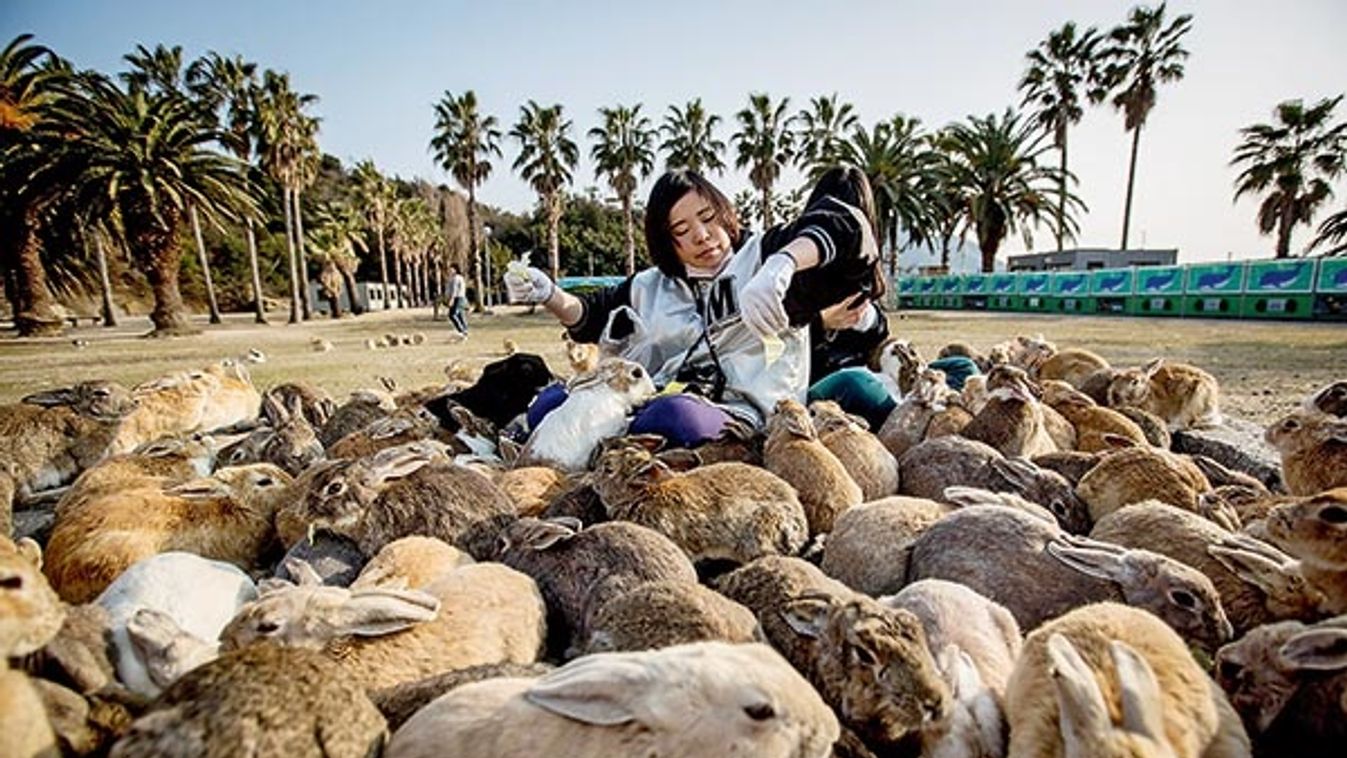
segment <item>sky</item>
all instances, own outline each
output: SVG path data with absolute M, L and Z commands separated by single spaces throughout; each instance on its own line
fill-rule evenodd
M 0 0 L 0 36 L 6 41 L 24 31 L 81 67 L 116 73 L 136 44 L 181 44 L 189 61 L 209 50 L 238 55 L 289 74 L 296 90 L 319 95 L 320 147 L 348 164 L 369 157 L 387 174 L 450 183 L 429 151 L 436 100 L 471 89 L 507 133 L 527 101 L 562 104 L 582 153 L 574 187 L 604 186 L 594 175 L 586 132 L 600 123 L 599 107 L 638 103 L 655 124 L 670 106 L 698 97 L 723 120 L 717 136 L 728 143 L 751 91 L 789 97 L 792 111 L 807 107 L 810 98 L 835 93 L 852 105 L 865 126 L 902 112 L 931 128 L 1017 106 L 1026 53 L 1068 20 L 1105 31 L 1123 22 L 1134 3 L 1099 0 L 1007 0 L 993 3 L 835 0 L 829 4 L 791 0 L 687 0 L 666 4 L 580 0 L 521 2 L 292 0 Z M 1173 0 L 1166 17 L 1192 13 L 1185 78 L 1160 87 L 1156 106 L 1141 134 L 1130 246 L 1179 249 L 1180 262 L 1271 257 L 1275 240 L 1256 232 L 1257 198 L 1232 199 L 1237 169 L 1228 165 L 1243 127 L 1271 120 L 1275 104 L 1296 97 L 1310 103 L 1347 91 L 1347 3 L 1342 0 Z M 1092 107 L 1070 133 L 1070 166 L 1089 211 L 1081 218 L 1080 247 L 1116 247 L 1120 241 L 1130 142 L 1119 112 L 1107 105 Z M 537 198 L 510 169 L 518 148 L 508 137 L 492 174 L 477 194 L 484 202 L 515 212 L 529 212 Z M 1006 240 L 1003 254 L 1055 248 L 1052 234 L 1043 228 L 1029 249 L 1017 235 Z M 745 169 L 731 169 L 713 180 L 731 196 L 749 186 Z M 1320 218 L 1347 204 L 1347 182 L 1339 182 L 1333 204 Z M 1310 240 L 1313 230 L 1300 226 L 1292 240 L 1293 253 Z M 802 178 L 791 170 L 778 186 L 791 190 Z M 654 177 L 643 182 L 637 196 L 646 195 Z M 1347 103 L 1335 115 L 1347 120 Z

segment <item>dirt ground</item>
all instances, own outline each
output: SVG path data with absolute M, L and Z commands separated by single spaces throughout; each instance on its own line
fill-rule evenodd
M 201 317 L 202 335 L 187 338 L 143 339 L 150 326 L 145 318 L 127 318 L 118 328 L 79 327 L 61 338 L 29 339 L 0 336 L 0 403 L 16 402 L 30 392 L 94 378 L 112 379 L 128 385 L 258 348 L 268 356 L 265 363 L 250 365 L 255 383 L 262 388 L 301 377 L 324 387 L 339 399 L 355 388 L 379 386 L 379 376 L 393 379 L 404 389 L 443 381 L 445 367 L 456 361 L 475 369 L 505 354 L 504 340 L 513 340 L 522 351 L 539 353 L 560 375 L 569 373 L 557 323 L 543 312 L 511 306 L 469 317 L 470 339 L 454 342 L 447 320 L 433 320 L 430 309 L 385 311 L 352 318 L 285 325 L 285 313 L 271 314 L 272 325 L 255 325 L 250 314 L 230 314 L 223 325 L 209 327 Z M 1019 334 L 1042 334 L 1059 345 L 1091 348 L 1115 365 L 1135 365 L 1157 356 L 1191 364 L 1209 371 L 1222 383 L 1224 412 L 1265 425 L 1298 404 L 1306 394 L 1347 374 L 1347 324 L 1066 316 L 1032 314 L 910 311 L 889 314 L 892 335 L 910 338 L 927 360 L 934 357 L 942 345 L 958 340 L 981 350 Z M 419 333 L 427 338 L 422 345 L 370 350 L 366 339 Z M 331 351 L 317 352 L 314 340 L 331 342 Z

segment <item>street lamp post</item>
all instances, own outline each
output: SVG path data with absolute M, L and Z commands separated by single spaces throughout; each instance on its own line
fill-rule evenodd
M 483 252 L 484 262 L 485 282 L 484 300 L 488 308 L 494 306 L 493 299 L 491 249 L 491 243 L 493 228 L 490 223 L 483 223 L 484 241 L 484 248 Z

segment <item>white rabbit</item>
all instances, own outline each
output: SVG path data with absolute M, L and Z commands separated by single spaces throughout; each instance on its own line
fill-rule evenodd
M 573 378 L 567 387 L 568 397 L 539 423 L 521 452 L 516 466 L 549 465 L 568 471 L 581 471 L 587 468 L 592 453 L 602 440 L 621 434 L 626 428 L 632 408 L 655 394 L 655 387 L 649 373 L 639 364 L 619 358 L 609 358 L 600 363 L 596 371 Z

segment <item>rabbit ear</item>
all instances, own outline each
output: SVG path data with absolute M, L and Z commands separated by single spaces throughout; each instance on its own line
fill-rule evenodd
M 997 458 L 990 461 L 991 468 L 1004 482 L 1017 491 L 1025 491 L 1032 485 L 1037 466 L 1022 458 Z
M 670 467 L 658 459 L 653 458 L 635 470 L 633 478 L 635 479 L 648 480 L 652 482 L 657 482 L 674 474 Z
M 1121 581 L 1127 574 L 1121 555 L 1091 546 L 1087 547 L 1073 546 L 1063 540 L 1055 539 L 1047 543 L 1047 552 L 1072 569 L 1098 579 L 1115 582 Z
M 1128 732 L 1144 736 L 1160 744 L 1165 744 L 1164 721 L 1162 710 L 1164 702 L 1161 690 L 1154 671 L 1147 660 L 1134 649 L 1121 641 L 1112 640 L 1109 647 L 1119 680 L 1122 717 L 1121 725 Z
M 262 402 L 261 415 L 270 421 L 273 425 L 278 425 L 287 419 L 289 414 L 276 393 L 269 393 L 263 396 Z
M 1059 726 L 1065 749 L 1064 755 L 1087 755 L 1089 743 L 1112 730 L 1112 724 L 1103 695 L 1093 671 L 1067 637 L 1055 632 L 1048 638 L 1047 651 L 1049 671 L 1055 686 L 1059 712 Z
M 1142 365 L 1141 370 L 1144 375 L 1149 379 L 1163 366 L 1163 358 L 1155 358 Z
M 950 643 L 942 649 L 937 659 L 937 663 L 943 677 L 950 686 L 955 701 L 965 701 L 971 699 L 986 688 L 972 658 L 955 643 Z
M 817 595 L 810 595 L 790 600 L 780 611 L 781 617 L 794 632 L 804 637 L 817 638 L 821 636 L 826 625 L 833 604 L 829 598 Z
M 434 619 L 440 604 L 438 599 L 424 592 L 381 588 L 371 588 L 352 591 L 349 598 L 336 610 L 331 626 L 340 634 L 368 637 L 380 636 L 408 629 L 416 624 Z
M 688 471 L 696 468 L 702 464 L 701 456 L 694 450 L 678 448 L 662 452 L 657 455 L 657 459 L 674 471 Z
M 75 404 L 78 399 L 78 394 L 74 388 L 68 387 L 35 393 L 23 397 L 21 402 L 44 407 L 52 407 Z
M 1266 552 L 1252 550 L 1232 540 L 1225 540 L 1220 543 L 1207 546 L 1207 552 L 1227 569 L 1243 581 L 1252 585 L 1267 594 L 1275 594 L 1285 583 L 1286 576 L 1292 567 L 1293 559 L 1283 554 L 1280 560 L 1273 559 Z
M 163 490 L 164 494 L 180 497 L 186 499 L 204 499 L 230 497 L 233 493 L 229 486 L 219 480 L 211 478 L 200 478 Z
M 1279 657 L 1296 669 L 1320 671 L 1336 671 L 1347 668 L 1347 628 L 1339 627 L 1310 628 L 1299 633 L 1287 640 L 1278 650 Z
M 38 570 L 42 569 L 43 559 L 42 548 L 40 544 L 30 537 L 23 537 L 15 542 L 16 551 L 21 558 L 31 564 Z
M 635 705 L 648 696 L 655 682 L 650 670 L 636 660 L 621 654 L 601 654 L 580 659 L 540 678 L 524 695 L 529 702 L 550 712 L 587 724 L 602 726 L 615 726 L 638 719 Z
M 435 455 L 431 449 L 413 444 L 400 446 L 383 450 L 378 453 L 369 461 L 368 480 L 366 484 L 370 486 L 377 486 L 390 479 L 403 479 L 434 461 Z
M 1101 441 L 1107 446 L 1109 452 L 1131 448 L 1140 446 L 1137 441 L 1127 436 L 1105 432 L 1100 437 Z
M 942 492 L 942 496 L 945 502 L 960 508 L 981 505 L 1001 505 L 1002 502 L 996 493 L 978 488 L 957 485 L 946 487 Z
M 295 557 L 288 557 L 283 560 L 282 565 L 287 574 L 293 579 L 298 586 L 320 586 L 324 584 L 322 576 L 317 572 L 309 561 Z
M 183 674 L 200 664 L 214 658 L 219 644 L 212 644 L 184 630 L 167 614 L 155 609 L 142 607 L 126 622 L 126 630 L 134 656 L 141 662 L 153 683 L 160 688 L 166 688 Z

